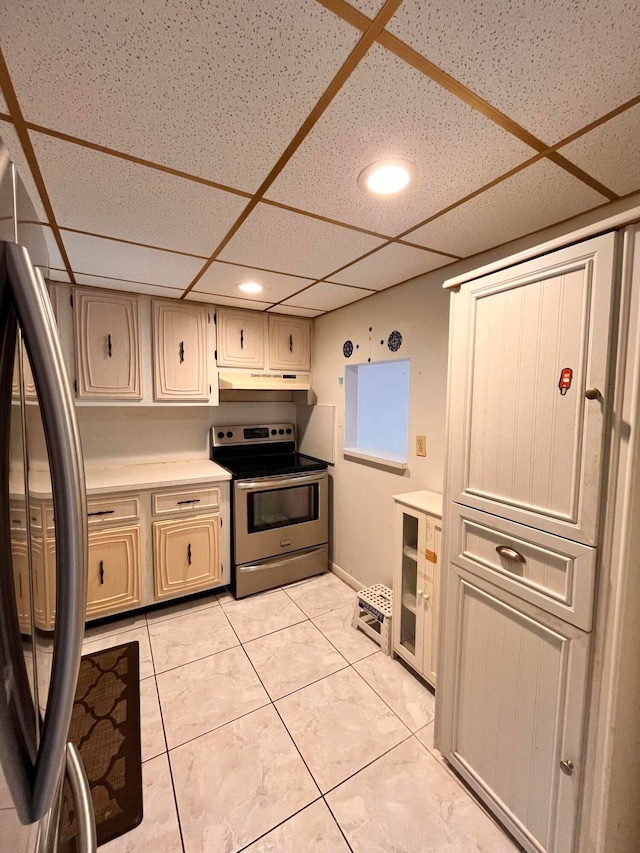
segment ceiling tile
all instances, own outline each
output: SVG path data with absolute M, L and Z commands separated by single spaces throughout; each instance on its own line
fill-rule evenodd
M 48 219 L 43 206 L 36 185 L 29 167 L 21 144 L 13 124 L 0 120 L 0 135 L 9 152 L 10 158 L 14 163 L 23 182 L 37 214 L 39 221 L 47 223 Z
M 57 269 L 65 269 L 65 265 L 63 260 L 52 230 L 49 226 L 43 226 L 43 229 L 47 245 L 49 256 L 49 266 Z
M 327 282 L 321 282 L 313 286 L 283 303 L 284 306 L 290 305 L 292 306 L 330 311 L 348 304 L 371 294 L 371 291 L 354 287 L 349 287 Z
M 221 259 L 252 266 L 261 267 L 314 278 L 321 278 L 383 243 L 381 239 L 359 232 L 268 205 L 259 204 L 254 210 L 220 255 Z
M 331 277 L 334 282 L 380 290 L 453 262 L 456 259 L 398 244 L 391 244 Z
M 220 294 L 239 299 L 243 298 L 240 292 L 234 287 L 237 283 L 250 281 L 262 284 L 265 290 L 255 296 L 259 301 L 271 304 L 282 300 L 305 287 L 310 283 L 309 279 L 258 270 L 226 263 L 214 262 L 196 285 L 196 290 L 200 293 Z
M 9 110 L 3 95 L 1 91 L 0 92 L 0 112 L 2 112 L 6 114 L 8 114 Z
M 185 296 L 186 300 L 204 302 L 211 304 L 222 305 L 262 311 L 263 311 L 272 303 L 266 302 L 261 302 L 249 299 L 248 300 L 198 292 L 194 290 Z
M 190 257 L 75 233 L 63 231 L 63 240 L 68 253 L 73 270 L 86 274 L 116 278 L 131 282 L 136 282 L 185 289 L 203 266 L 203 260 Z
M 372 19 L 376 16 L 384 4 L 381 0 L 352 0 L 351 5 Z
M 184 290 L 178 288 L 164 287 L 160 285 L 150 285 L 139 282 L 89 275 L 77 274 L 76 272 L 75 276 L 77 284 L 136 293 L 154 296 L 160 296 L 179 299 Z
M 321 315 L 324 311 L 317 309 L 312 309 L 289 306 L 279 305 L 269 309 L 267 313 L 273 313 L 298 316 L 307 317 L 315 317 Z
M 62 270 L 50 268 L 45 273 L 45 278 L 51 281 L 63 283 L 70 283 L 71 280 L 67 272 Z
M 313 0 L 284 0 L 193 3 L 188 0 L 157 3 L 92 0 L 60 0 L 54 3 L 21 2 L 4 14 L 0 42 L 27 120 L 246 190 L 257 189 L 358 40 L 360 34 Z
M 640 135 L 640 105 L 637 105 L 560 149 L 560 153 L 620 195 L 626 194 L 640 189 L 640 149 L 638 142 Z
M 548 160 L 541 160 L 467 202 L 409 234 L 408 239 L 463 256 L 468 256 L 509 241 L 577 214 L 606 201 L 604 197 Z
M 37 133 L 32 133 L 31 138 L 58 224 L 63 226 L 209 257 L 246 205 L 248 199 L 160 171 Z
M 496 0 L 438 0 L 425 5 L 424 0 L 405 0 L 387 27 L 391 32 L 547 143 L 553 144 L 635 96 L 640 88 L 640 4 L 635 0 Z
M 348 223 L 393 236 L 456 201 L 532 156 L 533 150 L 380 46 L 373 46 L 266 194 L 268 198 Z M 400 157 L 415 163 L 419 175 L 413 186 L 394 197 L 376 197 L 360 189 L 357 182 L 360 172 L 371 163 L 390 157 Z

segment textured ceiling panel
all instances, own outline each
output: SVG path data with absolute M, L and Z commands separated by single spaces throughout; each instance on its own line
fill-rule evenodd
M 275 313 L 306 317 L 315 317 L 324 313 L 322 310 L 314 309 L 292 307 L 292 306 L 279 305 L 272 308 L 268 309 L 268 313 Z
M 312 286 L 306 290 L 283 303 L 287 305 L 329 311 L 341 307 L 371 294 L 372 291 L 325 282 L 321 282 Z
M 8 114 L 8 108 L 2 92 L 0 90 L 0 112 L 2 112 L 6 114 Z
M 31 138 L 58 224 L 63 226 L 208 257 L 247 204 L 247 199 L 166 173 L 37 133 L 32 133 Z
M 251 281 L 263 285 L 264 290 L 255 297 L 260 301 L 272 304 L 284 299 L 305 287 L 310 283 L 309 279 L 302 278 L 238 266 L 225 263 L 214 262 L 195 286 L 198 292 L 223 295 L 242 299 L 242 294 L 234 286 L 239 283 Z
M 0 42 L 27 120 L 245 190 L 257 189 L 359 38 L 359 33 L 312 0 L 271 0 L 266 4 L 248 0 L 201 2 L 154 2 L 58 0 L 48 4 L 33 0 L 13 0 L 10 15 L 3 15 Z
M 553 144 L 635 96 L 640 88 L 640 4 L 635 0 L 500 0 L 488 3 L 483 0 L 405 0 L 387 28 L 399 38 L 547 143 Z
M 560 153 L 594 176 L 617 193 L 623 195 L 640 189 L 640 104 L 614 118 L 559 150 Z
M 75 274 L 77 284 L 82 285 L 137 293 L 154 296 L 161 296 L 171 298 L 179 298 L 182 292 L 180 289 L 169 288 L 158 285 L 152 285 L 139 282 L 122 280 L 91 275 Z
M 187 294 L 186 300 L 203 302 L 211 304 L 228 306 L 254 310 L 263 311 L 270 306 L 269 302 L 261 302 L 254 300 L 246 300 L 221 296 L 205 293 L 199 293 L 194 290 Z
M 408 239 L 427 244 L 452 253 L 470 255 L 511 240 L 575 215 L 604 202 L 605 198 L 549 161 L 542 160 L 408 235 Z
M 531 157 L 534 151 L 380 46 L 374 46 L 366 56 L 267 193 L 268 198 L 392 236 L 449 205 Z M 360 172 L 371 163 L 389 157 L 400 157 L 415 163 L 419 173 L 416 183 L 406 191 L 394 197 L 376 197 L 360 189 L 357 182 Z M 454 163 L 464 163 L 464 168 L 455 168 Z
M 253 266 L 277 270 L 301 276 L 320 278 L 382 244 L 382 240 L 365 234 L 267 205 L 258 205 L 220 255 L 221 259 Z
M 21 177 L 40 222 L 47 222 L 48 218 L 43 207 L 37 188 L 13 124 L 0 120 L 0 135 L 9 152 L 10 158 L 15 164 Z
M 52 229 L 46 225 L 43 229 L 49 254 L 49 266 L 58 269 L 65 269 L 65 265 L 59 250 L 58 245 L 54 237 Z
M 127 281 L 177 288 L 185 288 L 202 266 L 203 262 L 199 259 L 141 247 L 70 232 L 63 231 L 63 238 L 73 270 L 86 274 L 117 278 Z
M 397 244 L 391 244 L 331 277 L 332 281 L 371 289 L 380 290 L 405 280 L 453 262 L 453 258 Z

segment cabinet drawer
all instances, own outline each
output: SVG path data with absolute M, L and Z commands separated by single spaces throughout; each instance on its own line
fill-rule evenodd
M 26 531 L 26 509 L 24 505 L 20 506 L 12 505 L 10 511 L 10 522 L 11 530 L 16 531 Z M 38 506 L 32 506 L 30 509 L 30 517 L 31 527 L 41 531 L 42 527 L 42 508 Z
M 161 515 L 196 510 L 218 508 L 220 504 L 220 488 L 210 488 L 171 492 L 156 493 L 152 495 L 152 511 L 154 515 Z
M 114 498 L 100 498 L 89 500 L 87 506 L 87 513 L 89 526 L 114 522 L 137 520 L 140 515 L 140 501 L 139 496 L 130 496 L 132 497 Z
M 595 578 L 596 549 L 523 525 L 465 507 L 454 505 L 451 519 L 455 532 L 452 538 L 451 561 L 580 628 L 587 631 L 591 629 Z

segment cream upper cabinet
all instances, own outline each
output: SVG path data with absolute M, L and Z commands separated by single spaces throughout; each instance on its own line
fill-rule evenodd
M 275 314 L 269 314 L 269 368 L 277 370 L 310 370 L 311 364 L 311 323 L 309 319 Z
M 220 536 L 221 517 L 217 512 L 208 515 L 191 517 L 187 519 L 170 520 L 154 522 L 153 527 L 154 574 L 156 599 L 161 599 L 171 597 L 176 594 L 203 589 L 216 585 L 221 579 Z
M 140 355 L 140 341 L 137 296 L 74 288 L 73 293 L 74 319 L 74 331 L 77 377 L 77 395 L 79 399 L 131 400 L 141 400 Z
M 219 366 L 243 368 L 265 368 L 265 348 L 267 324 L 267 316 L 262 313 L 240 309 L 220 307 L 216 311 L 217 319 L 217 362 Z
M 606 404 L 610 319 L 615 263 L 615 235 L 610 233 L 464 284 L 452 303 L 449 385 L 449 458 L 450 498 L 459 503 L 588 544 L 596 542 L 604 420 Z
M 207 308 L 203 305 L 174 301 L 170 302 L 153 300 L 152 306 L 154 401 L 209 401 L 208 355 L 207 350 Z

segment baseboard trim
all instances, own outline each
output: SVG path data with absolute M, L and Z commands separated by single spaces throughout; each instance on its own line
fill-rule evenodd
M 358 581 L 358 580 L 335 563 L 330 562 L 330 571 L 337 575 L 338 577 L 356 591 L 359 591 L 364 588 L 364 584 Z

